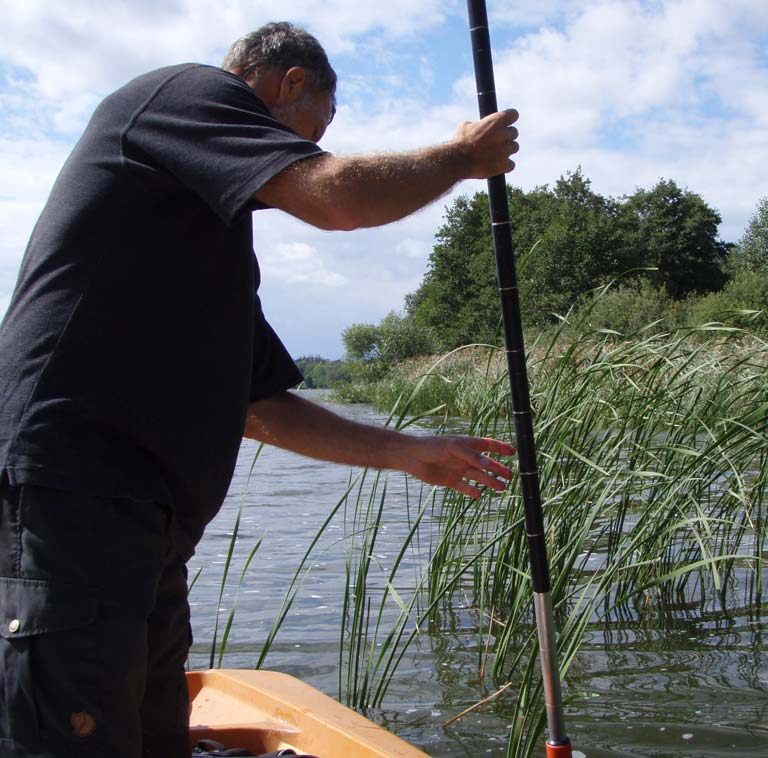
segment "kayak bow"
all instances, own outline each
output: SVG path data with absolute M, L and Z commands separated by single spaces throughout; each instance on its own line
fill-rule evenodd
M 326 758 L 427 758 L 426 754 L 360 715 L 303 682 L 280 672 L 253 670 L 211 670 L 186 673 L 191 702 L 190 735 L 192 744 L 205 740 L 214 740 L 230 747 L 246 748 L 255 755 L 291 748 L 300 755 L 311 754 Z

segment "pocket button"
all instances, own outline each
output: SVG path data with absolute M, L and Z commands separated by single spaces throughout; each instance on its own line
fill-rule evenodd
M 19 619 L 14 619 L 8 624 L 8 629 L 10 633 L 16 633 L 19 629 L 21 625 Z

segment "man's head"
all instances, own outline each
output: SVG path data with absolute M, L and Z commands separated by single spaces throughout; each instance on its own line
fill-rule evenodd
M 287 22 L 268 24 L 236 41 L 226 55 L 221 67 L 243 78 L 262 100 L 276 118 L 307 139 L 318 141 L 335 114 L 335 94 L 337 77 L 319 41 L 306 31 Z

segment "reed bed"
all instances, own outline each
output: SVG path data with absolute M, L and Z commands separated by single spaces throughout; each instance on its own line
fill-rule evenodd
M 578 708 L 579 693 L 569 691 L 569 670 L 577 662 L 586 633 L 629 621 L 661 628 L 681 612 L 689 616 L 762 614 L 766 567 L 766 493 L 768 489 L 768 344 L 735 331 L 709 325 L 671 333 L 657 333 L 651 328 L 630 341 L 617 341 L 613 334 L 589 333 L 565 340 L 561 331 L 530 349 L 529 361 L 542 495 L 547 527 L 561 672 L 572 708 Z M 488 708 L 484 692 L 497 691 L 511 722 L 507 755 L 522 758 L 537 753 L 545 724 L 519 483 L 513 480 L 503 494 L 487 491 L 479 501 L 410 483 L 404 507 L 398 503 L 395 516 L 408 522 L 396 557 L 386 569 L 375 558 L 377 539 L 389 519 L 387 475 L 369 472 L 351 483 L 324 524 L 344 522 L 347 548 L 347 583 L 339 640 L 339 698 L 364 712 L 381 704 L 411 646 L 439 640 L 455 611 L 469 609 L 476 622 L 478 701 Z M 489 346 L 471 346 L 432 362 L 401 368 L 382 402 L 392 402 L 391 425 L 402 428 L 428 413 L 442 415 L 444 425 L 460 410 L 469 434 L 513 438 L 502 351 Z M 300 565 L 260 659 L 262 663 L 308 568 L 319 535 Z
M 766 572 L 766 493 L 768 489 L 768 348 L 763 341 L 710 325 L 673 333 L 648 333 L 626 343 L 595 332 L 565 343 L 556 338 L 532 349 L 529 359 L 543 501 L 546 516 L 562 674 L 568 691 L 568 674 L 587 632 L 629 620 L 660 625 L 675 615 L 761 613 Z M 544 722 L 522 505 L 516 480 L 502 496 L 488 492 L 478 504 L 457 494 L 420 490 L 409 505 L 409 531 L 396 564 L 383 575 L 371 559 L 387 493 L 381 481 L 358 497 L 352 507 L 347 613 L 341 645 L 342 696 L 361 710 L 380 704 L 409 645 L 426 632 L 439 635 L 448 611 L 469 604 L 478 620 L 478 672 L 488 687 L 499 689 L 512 714 L 508 756 L 531 756 L 540 744 Z M 390 390 L 397 422 L 432 409 L 468 410 L 470 434 L 512 437 L 503 356 L 497 348 L 472 346 L 426 366 L 414 364 L 402 371 Z M 411 570 L 402 576 L 397 567 L 412 552 Z

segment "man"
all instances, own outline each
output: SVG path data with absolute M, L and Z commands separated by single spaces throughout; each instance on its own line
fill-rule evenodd
M 492 439 L 416 437 L 350 422 L 288 392 L 302 377 L 262 313 L 258 297 L 259 273 L 252 246 L 251 211 L 275 207 L 322 229 L 341 230 L 386 224 L 419 209 L 466 177 L 482 178 L 512 170 L 517 144 L 513 110 L 460 126 L 452 142 L 413 152 L 345 158 L 324 153 L 317 145 L 334 114 L 336 77 L 319 42 L 302 30 L 285 23 L 269 25 L 235 43 L 221 68 L 185 64 L 152 72 L 127 84 L 100 104 L 57 180 L 27 248 L 14 294 L 0 333 L 0 663 L 0 758 L 188 758 L 187 699 L 183 670 L 189 642 L 185 563 L 226 494 L 242 435 L 311 456 L 350 465 L 397 469 L 476 498 L 485 485 L 500 491 L 511 470 L 484 453 L 513 454 L 512 446 Z

